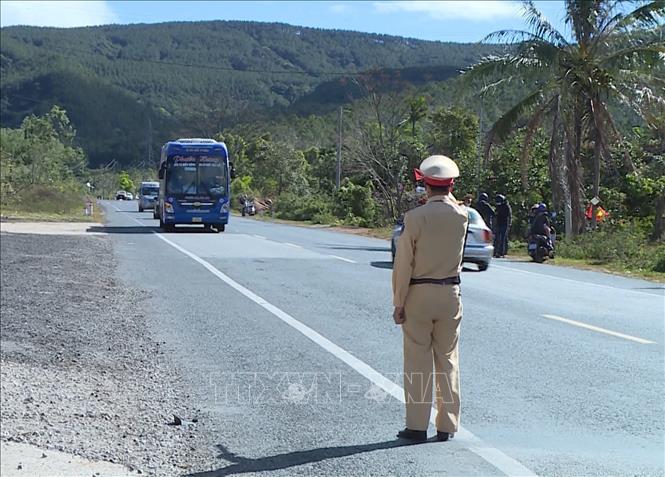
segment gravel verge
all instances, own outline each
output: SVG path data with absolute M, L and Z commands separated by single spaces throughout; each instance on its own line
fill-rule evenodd
M 4 234 L 0 236 L 1 263 L 0 378 L 1 389 L 0 440 L 23 442 L 96 460 L 125 464 L 138 474 L 177 475 L 209 469 L 211 451 L 205 438 L 205 421 L 198 410 L 189 406 L 186 387 L 158 343 L 147 332 L 148 292 L 123 287 L 116 277 L 116 266 L 110 242 L 107 236 Z M 183 424 L 174 425 L 174 414 L 182 418 Z

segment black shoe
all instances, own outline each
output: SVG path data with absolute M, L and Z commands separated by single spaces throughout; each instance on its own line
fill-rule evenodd
M 443 432 L 441 431 L 437 431 L 437 440 L 442 442 L 447 441 L 450 439 L 453 439 L 454 435 L 454 433 Z
M 412 440 L 416 442 L 425 442 L 427 439 L 427 431 L 421 431 L 413 430 L 406 428 L 398 432 L 397 436 L 398 438 Z

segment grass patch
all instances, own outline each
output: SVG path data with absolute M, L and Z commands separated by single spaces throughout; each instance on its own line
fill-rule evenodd
M 626 224 L 612 228 L 606 228 L 580 235 L 570 240 L 557 240 L 556 247 L 556 259 L 546 262 L 552 265 L 557 265 L 616 274 L 628 277 L 645 279 L 658 282 L 665 283 L 665 243 L 653 243 L 648 241 L 646 232 L 633 224 Z M 527 257 L 526 243 L 513 240 L 510 244 L 509 254 L 512 256 Z
M 101 207 L 97 205 L 96 200 L 88 197 L 78 190 L 61 190 L 47 185 L 37 185 L 23 192 L 20 196 L 10 201 L 3 202 L 0 206 L 0 214 L 3 219 L 24 221 L 77 222 L 99 222 L 103 219 Z M 93 202 L 93 214 L 88 217 L 85 213 L 86 198 Z

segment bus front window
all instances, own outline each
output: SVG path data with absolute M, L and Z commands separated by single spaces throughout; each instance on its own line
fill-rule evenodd
M 225 167 L 219 162 L 199 162 L 199 194 L 206 195 L 212 197 L 221 197 L 226 195 L 226 178 Z
M 197 173 L 196 166 L 183 166 L 175 163 L 168 172 L 166 188 L 166 192 L 170 194 L 183 195 L 181 194 L 192 195 L 197 193 Z
M 227 172 L 225 163 L 223 158 L 202 156 L 198 157 L 189 157 L 175 156 L 167 171 L 166 193 L 177 195 L 191 195 L 214 198 L 227 196 Z

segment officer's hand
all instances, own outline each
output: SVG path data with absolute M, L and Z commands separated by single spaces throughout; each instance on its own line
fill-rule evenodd
M 397 305 L 394 309 L 393 317 L 395 324 L 396 324 L 400 325 L 404 323 L 406 318 L 405 316 L 405 312 L 404 307 L 397 307 Z

